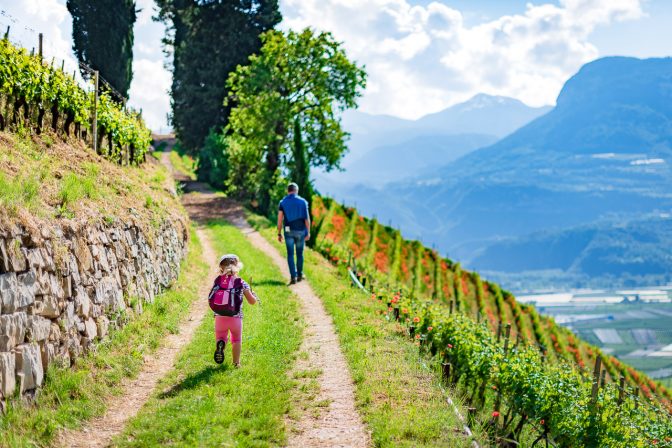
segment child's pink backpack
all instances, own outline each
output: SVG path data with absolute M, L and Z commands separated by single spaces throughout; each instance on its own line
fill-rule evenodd
M 217 315 L 224 316 L 235 316 L 239 314 L 241 309 L 243 298 L 243 282 L 241 278 L 237 277 L 235 279 L 229 275 L 220 275 L 215 280 L 214 285 L 208 297 L 210 307 Z

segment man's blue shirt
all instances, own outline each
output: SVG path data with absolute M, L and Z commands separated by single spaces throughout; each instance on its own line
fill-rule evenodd
M 290 230 L 305 231 L 306 230 L 305 220 L 309 218 L 308 204 L 306 200 L 296 194 L 288 194 L 279 202 L 279 210 L 284 213 L 284 225 L 285 227 L 289 226 Z

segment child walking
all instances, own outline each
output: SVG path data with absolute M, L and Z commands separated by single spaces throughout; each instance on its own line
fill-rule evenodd
M 208 297 L 210 306 L 215 314 L 215 326 L 216 348 L 214 355 L 214 361 L 219 364 L 223 363 L 225 346 L 231 333 L 232 355 L 234 367 L 240 367 L 240 358 L 242 342 L 243 295 L 250 305 L 256 304 L 259 300 L 248 284 L 237 275 L 243 266 L 236 254 L 228 254 L 221 257 L 219 262 L 220 274 L 215 280 L 213 287 Z

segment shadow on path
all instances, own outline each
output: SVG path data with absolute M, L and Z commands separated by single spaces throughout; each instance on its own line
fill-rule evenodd
M 219 372 L 225 371 L 229 369 L 229 364 L 222 364 L 224 365 L 212 366 L 208 366 L 203 369 L 188 376 L 178 383 L 168 389 L 163 391 L 159 394 L 159 398 L 162 399 L 170 398 L 176 395 L 182 391 L 193 389 L 204 383 L 210 383 L 212 376 Z

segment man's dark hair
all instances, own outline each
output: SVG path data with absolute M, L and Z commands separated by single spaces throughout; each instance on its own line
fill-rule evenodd
M 297 184 L 292 182 L 292 183 L 289 184 L 287 190 L 289 193 L 298 192 L 299 188 Z

